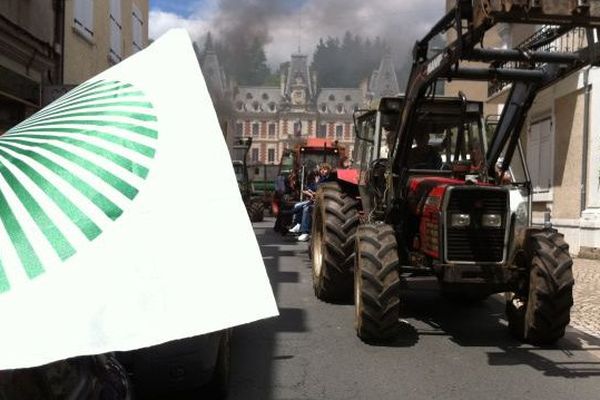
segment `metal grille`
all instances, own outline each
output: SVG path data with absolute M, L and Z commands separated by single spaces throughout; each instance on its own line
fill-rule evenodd
M 447 239 L 446 246 L 447 261 L 452 262 L 502 262 L 504 253 L 504 242 L 507 224 L 506 217 L 508 204 L 508 195 L 507 191 L 481 188 L 472 189 L 468 188 L 456 188 L 451 191 L 446 214 Z M 470 226 L 463 228 L 452 228 L 450 224 L 451 215 L 457 213 L 468 214 L 472 217 Z M 502 228 L 487 228 L 480 225 L 484 214 L 498 214 L 502 216 Z

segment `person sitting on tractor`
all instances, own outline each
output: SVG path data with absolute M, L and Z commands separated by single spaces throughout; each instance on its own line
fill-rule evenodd
M 330 180 L 330 175 L 332 168 L 327 162 L 320 165 L 316 179 L 310 180 L 304 193 L 309 197 L 309 200 L 297 203 L 294 207 L 296 211 L 294 219 L 296 221 L 296 225 L 289 231 L 292 233 L 299 233 L 298 240 L 302 242 L 306 241 L 309 239 L 312 221 L 312 210 L 314 206 L 314 198 L 318 186 Z
M 411 148 L 408 158 L 408 167 L 414 169 L 425 169 L 434 170 L 441 169 L 442 165 L 442 159 L 437 150 L 433 146 L 429 145 L 429 133 L 424 130 L 418 130 L 415 134 L 416 147 Z
M 302 192 L 303 196 L 307 199 L 296 203 L 295 203 L 292 209 L 292 223 L 293 227 L 288 231 L 291 233 L 299 233 L 301 226 L 301 222 L 305 213 L 305 208 L 310 205 L 313 200 L 315 194 L 317 189 L 318 176 L 318 170 L 314 170 L 309 173 L 306 180 L 307 183 Z
M 350 169 L 352 166 L 352 162 L 348 156 L 345 156 L 341 159 L 340 164 L 340 169 Z

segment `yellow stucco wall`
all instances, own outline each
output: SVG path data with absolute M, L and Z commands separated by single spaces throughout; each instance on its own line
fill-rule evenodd
M 109 58 L 110 43 L 109 0 L 94 1 L 94 38 L 90 40 L 79 33 L 74 27 L 74 0 L 65 0 L 65 33 L 64 84 L 78 84 L 92 77 L 113 65 Z M 132 3 L 136 4 L 144 17 L 143 35 L 144 41 L 144 47 L 148 42 L 148 0 L 122 0 L 122 47 L 123 59 L 133 54 L 132 27 Z
M 583 121 L 584 107 L 585 103 L 583 89 L 555 99 L 555 117 L 556 121 L 555 136 L 554 178 L 553 217 L 558 218 L 576 219 L 580 217 L 581 170 L 582 156 Z

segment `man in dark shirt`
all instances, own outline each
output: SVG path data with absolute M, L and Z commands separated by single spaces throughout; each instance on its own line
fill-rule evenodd
M 415 134 L 416 147 L 414 147 L 410 150 L 408 158 L 408 166 L 412 169 L 426 169 L 437 170 L 442 168 L 442 159 L 437 150 L 433 146 L 429 145 L 429 133 L 424 130 L 418 130 Z

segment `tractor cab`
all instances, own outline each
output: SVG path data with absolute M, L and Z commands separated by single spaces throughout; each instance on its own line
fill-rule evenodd
M 240 192 L 248 213 L 249 217 L 252 222 L 259 222 L 263 220 L 264 216 L 264 205 L 262 199 L 255 195 L 252 182 L 249 177 L 248 171 L 247 160 L 248 154 L 252 145 L 252 137 L 239 137 L 235 139 L 232 151 L 232 164 Z

